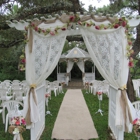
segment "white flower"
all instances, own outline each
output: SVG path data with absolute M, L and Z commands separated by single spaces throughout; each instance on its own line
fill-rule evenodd
M 13 134 L 19 134 L 19 129 L 17 128 L 15 128 L 13 132 Z

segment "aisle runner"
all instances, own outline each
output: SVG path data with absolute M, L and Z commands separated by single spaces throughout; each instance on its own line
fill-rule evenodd
M 94 126 L 94 124 L 91 117 L 85 101 L 81 91 L 80 89 L 69 89 L 66 93 L 66 94 L 61 105 L 56 121 L 54 127 L 52 134 L 52 138 L 60 139 L 73 140 L 78 140 L 80 139 L 85 140 L 93 138 L 98 138 L 98 135 Z

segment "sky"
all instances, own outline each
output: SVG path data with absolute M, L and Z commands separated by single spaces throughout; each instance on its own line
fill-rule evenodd
M 109 5 L 109 0 L 79 0 L 84 4 L 86 4 L 84 6 L 87 11 L 90 4 L 91 5 L 94 7 L 94 6 L 98 8 L 101 7 L 103 7 L 105 5 Z M 101 2 L 98 2 L 99 1 Z

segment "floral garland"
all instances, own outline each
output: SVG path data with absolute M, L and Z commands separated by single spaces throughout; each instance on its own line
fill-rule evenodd
M 14 140 L 16 139 L 20 139 L 18 138 L 21 137 L 19 138 L 23 140 L 22 133 L 27 130 L 26 129 L 25 127 L 26 125 L 25 117 L 24 119 L 23 116 L 18 116 L 20 117 L 15 117 L 11 118 L 10 124 L 11 124 L 8 129 L 8 131 L 9 133 L 14 135 Z
M 138 118 L 134 120 L 133 122 L 133 126 L 134 130 L 133 128 L 135 134 L 138 136 L 140 136 L 140 118 L 139 120 Z
M 49 92 L 48 94 L 47 92 L 45 95 L 46 98 L 49 98 L 50 96 Z
M 96 92 L 96 94 L 100 96 L 101 94 L 102 96 L 102 92 L 100 91 Z
M 22 53 L 23 53 L 20 57 L 18 68 L 20 71 L 25 71 L 26 58 L 25 55 L 25 50 L 23 48 Z
M 20 126 L 18 125 L 25 126 L 26 124 L 26 122 L 24 118 L 22 117 L 24 116 L 18 116 L 20 117 L 15 117 L 11 118 L 11 125 Z
M 28 31 L 29 28 L 34 29 L 36 32 L 44 34 L 45 36 L 49 34 L 53 36 L 59 33 L 57 32 L 59 31 L 65 31 L 67 29 L 67 25 L 65 25 L 61 27 L 57 26 L 54 30 L 49 29 L 51 28 L 47 29 L 42 29 L 34 24 L 35 23 L 30 23 L 29 26 L 25 27 L 25 31 Z
M 71 16 L 70 15 L 68 23 L 61 27 L 58 26 L 52 30 L 50 28 L 46 29 L 42 29 L 37 26 L 33 23 L 32 22 L 28 25 L 30 26 L 25 27 L 26 32 L 30 28 L 39 33 L 41 33 L 45 35 L 48 35 L 49 34 L 53 36 L 57 34 L 58 34 L 59 31 L 65 31 L 70 27 L 73 25 L 69 23 L 76 23 L 81 26 L 88 27 L 94 26 L 96 30 L 101 30 L 112 29 L 116 29 L 120 27 L 124 27 L 126 29 L 126 33 L 125 31 L 127 37 L 128 43 L 127 41 L 126 51 L 127 49 L 127 54 L 126 54 L 129 60 L 128 66 L 131 68 L 131 67 L 135 67 L 134 66 L 132 55 L 134 54 L 134 52 L 131 47 L 132 47 L 132 43 L 131 38 L 128 32 L 128 28 L 129 28 L 128 22 L 125 18 L 125 17 L 120 18 L 115 20 L 115 21 L 112 25 L 111 23 L 107 25 L 102 24 L 100 25 L 94 25 L 96 24 L 91 21 L 89 22 L 86 21 L 82 22 L 80 21 L 80 17 L 76 14 Z M 21 70 L 25 69 L 22 67 L 24 65 L 21 65 L 20 67 L 20 71 Z M 28 38 L 26 36 L 26 42 L 28 42 Z
M 77 63 L 79 60 L 76 58 L 72 59 L 73 62 Z
M 83 87 L 87 90 L 89 87 L 89 82 L 86 81 L 85 83 L 85 87 Z

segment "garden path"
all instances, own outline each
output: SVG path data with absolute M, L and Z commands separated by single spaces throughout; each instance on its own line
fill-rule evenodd
M 53 130 L 52 135 L 52 139 L 54 138 L 60 140 L 77 140 L 81 139 L 86 140 L 93 138 L 98 138 L 98 135 L 93 122 L 89 111 L 85 101 L 82 93 L 80 89 L 68 89 L 65 95 L 59 111 Z

